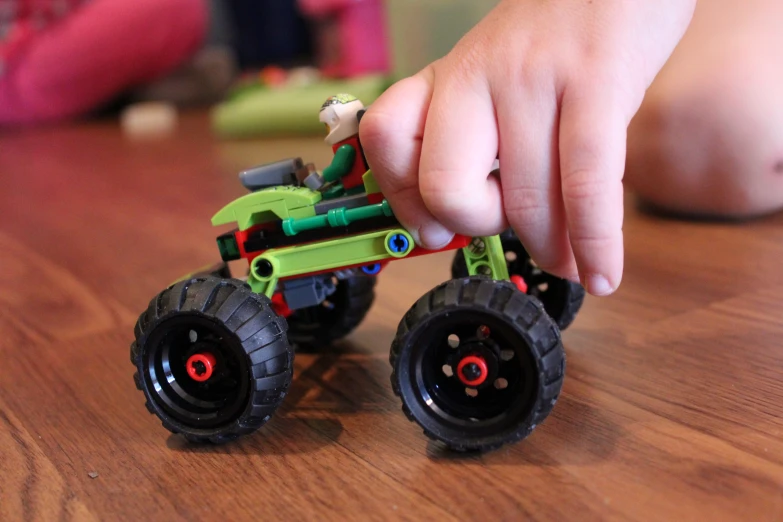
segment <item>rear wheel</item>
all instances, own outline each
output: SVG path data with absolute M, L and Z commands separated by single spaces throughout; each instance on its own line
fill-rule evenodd
M 337 281 L 335 292 L 319 305 L 297 310 L 292 313 L 287 319 L 289 327 L 288 334 L 289 340 L 299 348 L 306 350 L 315 349 L 326 346 L 348 335 L 363 321 L 374 301 L 376 278 L 372 276 L 356 275 Z
M 426 435 L 458 451 L 476 450 L 487 451 L 524 438 L 549 415 L 559 395 L 565 372 L 565 356 L 557 326 L 546 314 L 540 302 L 519 291 L 513 283 L 478 277 L 451 280 L 437 287 L 419 300 L 401 321 L 390 355 L 393 391 L 401 398 L 405 414 L 422 427 Z
M 548 315 L 553 318 L 561 330 L 565 330 L 573 322 L 583 303 L 585 295 L 585 290 L 581 285 L 545 272 L 536 266 L 522 244 L 513 232 L 509 230 L 501 235 L 501 239 L 508 270 L 510 276 L 518 276 L 523 279 L 527 287 L 527 293 L 541 301 Z M 452 266 L 452 278 L 468 277 L 468 271 L 462 251 L 457 251 Z
M 169 431 L 182 434 L 190 441 L 221 443 L 255 431 L 268 421 L 281 402 L 291 382 L 294 355 L 286 337 L 286 321 L 274 313 L 267 298 L 254 293 L 242 281 L 205 276 L 181 281 L 159 294 L 140 317 L 135 330 L 136 339 L 131 348 L 131 361 L 138 370 L 134 376 L 137 387 L 145 394 L 147 410 L 159 417 Z

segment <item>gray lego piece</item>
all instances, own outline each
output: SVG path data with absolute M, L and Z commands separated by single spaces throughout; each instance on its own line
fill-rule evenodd
M 342 280 L 347 279 L 356 275 L 358 270 L 354 268 L 348 268 L 350 269 L 337 270 L 333 274 L 338 280 Z
M 319 275 L 284 281 L 282 286 L 285 300 L 288 307 L 292 310 L 306 308 L 318 305 L 336 290 L 336 286 L 332 280 L 331 274 Z
M 305 178 L 303 183 L 309 188 L 313 190 L 317 190 L 321 188 L 324 184 L 324 179 L 318 172 L 313 172 Z
M 292 158 L 251 168 L 240 173 L 239 176 L 242 183 L 247 189 L 253 191 L 276 186 L 297 184 L 296 171 L 304 166 L 303 162 L 301 158 Z
M 354 208 L 369 205 L 369 201 L 366 194 L 363 193 L 354 195 L 331 199 L 321 201 L 315 205 L 315 215 L 327 213 L 330 209 L 343 207 L 348 208 Z

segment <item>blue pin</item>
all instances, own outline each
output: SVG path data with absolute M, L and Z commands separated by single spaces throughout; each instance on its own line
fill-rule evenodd
M 374 275 L 379 273 L 381 269 L 381 265 L 378 263 L 375 264 L 362 266 L 361 268 L 362 272 L 368 275 Z
M 409 247 L 409 239 L 403 234 L 399 233 L 390 237 L 388 241 L 388 246 L 390 250 L 394 253 L 403 253 L 407 251 Z

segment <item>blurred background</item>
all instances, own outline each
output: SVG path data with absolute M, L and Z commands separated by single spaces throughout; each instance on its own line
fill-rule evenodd
M 170 127 L 178 112 L 196 107 L 211 109 L 211 127 L 220 138 L 321 134 L 316 111 L 325 98 L 337 92 L 350 92 L 369 105 L 391 82 L 414 73 L 444 54 L 497 3 L 493 0 L 25 0 L 0 2 L 0 125 L 6 128 L 67 122 L 81 119 L 126 116 L 123 123 L 148 131 Z

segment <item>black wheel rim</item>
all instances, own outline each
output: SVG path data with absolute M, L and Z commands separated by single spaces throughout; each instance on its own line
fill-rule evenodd
M 503 241 L 504 254 L 506 258 L 509 275 L 517 275 L 522 277 L 528 287 L 527 294 L 537 298 L 543 305 L 547 314 L 558 323 L 565 312 L 569 299 L 568 293 L 570 286 L 570 282 L 542 271 L 533 264 L 529 255 L 519 241 Z
M 475 437 L 496 435 L 504 430 L 517 428 L 521 420 L 527 417 L 532 408 L 538 384 L 535 362 L 522 335 L 500 318 L 473 310 L 448 311 L 430 320 L 409 342 L 412 350 L 410 379 L 417 399 L 428 416 L 440 424 L 456 428 Z M 487 380 L 478 386 L 467 386 L 455 373 L 459 359 L 477 353 L 482 354 L 491 369 Z M 445 369 L 451 367 L 451 376 Z
M 215 428 L 232 422 L 238 418 L 246 407 L 250 390 L 250 373 L 246 355 L 239 340 L 219 322 L 206 316 L 191 314 L 181 314 L 162 321 L 151 333 L 146 343 L 142 362 L 147 388 L 153 400 L 169 417 L 186 426 L 199 429 Z M 206 381 L 200 382 L 188 375 L 187 363 L 192 356 L 206 353 L 213 355 L 215 362 L 214 372 Z

